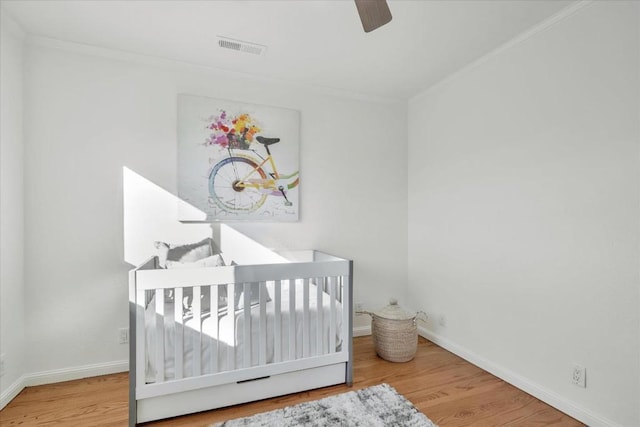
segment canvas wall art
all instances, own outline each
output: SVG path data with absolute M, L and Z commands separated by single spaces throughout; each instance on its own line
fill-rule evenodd
M 190 95 L 178 95 L 178 195 L 181 200 L 179 213 L 181 221 L 297 221 L 299 214 L 299 112 L 294 110 Z

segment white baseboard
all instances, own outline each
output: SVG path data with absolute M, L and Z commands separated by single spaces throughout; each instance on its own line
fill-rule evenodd
M 533 396 L 591 427 L 624 427 L 612 421 L 583 407 L 582 407 L 550 390 L 535 383 L 530 380 L 488 360 L 465 348 L 419 325 L 418 330 L 419 335 L 425 338 L 499 378 L 525 392 Z
M 366 326 L 362 326 L 354 327 L 353 330 L 353 336 L 356 337 L 370 335 L 372 334 L 370 325 Z
M 22 376 L 9 386 L 0 396 L 0 410 L 4 409 L 4 407 L 16 397 L 24 388 L 24 376 Z
M 2 409 L 22 391 L 26 387 L 62 382 L 97 376 L 105 375 L 128 371 L 129 365 L 127 360 L 119 361 L 88 365 L 34 373 L 23 375 L 0 395 L 0 409 Z
M 66 368 L 29 374 L 23 376 L 25 383 L 25 387 L 68 381 L 97 376 L 105 375 L 128 371 L 128 360 L 119 361 L 88 365 L 77 367 Z

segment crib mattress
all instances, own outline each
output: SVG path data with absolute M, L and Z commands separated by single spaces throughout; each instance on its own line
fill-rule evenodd
M 300 280 L 295 283 L 295 314 L 290 309 L 290 295 L 288 281 L 281 285 L 281 326 L 280 334 L 281 340 L 279 352 L 275 348 L 275 328 L 276 310 L 275 285 L 268 282 L 267 287 L 271 300 L 266 303 L 266 328 L 260 328 L 260 305 L 250 307 L 250 333 L 246 336 L 244 310 L 218 312 L 218 326 L 209 312 L 198 319 L 192 317 L 184 322 L 183 333 L 182 370 L 181 377 L 188 377 L 219 372 L 289 360 L 303 358 L 306 349 L 310 354 L 322 354 L 340 349 L 342 341 L 342 306 L 339 301 L 335 301 L 333 314 L 335 335 L 330 338 L 331 296 L 322 290 L 322 307 L 318 307 L 317 286 L 309 282 L 308 297 L 308 328 L 304 328 L 304 287 Z M 156 380 L 158 370 L 164 370 L 164 380 L 176 379 L 176 330 L 180 327 L 173 318 L 174 302 L 168 300 L 165 304 L 165 316 L 156 313 L 155 296 L 147 306 L 145 314 L 145 322 L 148 326 L 155 315 L 157 324 L 164 322 L 164 363 L 159 363 L 156 356 L 159 343 L 159 332 L 151 327 L 145 327 L 146 343 L 146 382 L 151 383 Z M 266 330 L 266 339 L 261 339 L 260 330 Z M 197 360 L 195 350 L 200 347 L 200 361 Z M 291 341 L 292 327 L 296 337 Z M 202 333 L 198 332 L 198 321 L 201 325 Z M 296 350 L 289 351 L 294 345 Z

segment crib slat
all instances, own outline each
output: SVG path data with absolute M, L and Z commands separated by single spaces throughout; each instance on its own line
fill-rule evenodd
M 201 352 L 202 330 L 202 321 L 201 298 L 201 286 L 193 286 L 193 300 L 192 305 L 193 319 L 195 328 L 193 338 L 193 376 L 200 376 L 202 372 L 201 365 Z
M 308 357 L 310 348 L 310 324 L 309 301 L 309 279 L 305 278 L 303 282 L 303 326 L 302 330 L 303 346 L 303 357 Z
M 296 309 L 295 286 L 295 280 L 289 278 L 289 360 L 296 360 Z
M 335 277 L 329 277 L 329 284 L 330 306 L 330 322 L 328 342 L 329 344 L 329 353 L 334 353 L 336 350 L 335 343 L 336 345 L 336 311 L 335 286 L 336 284 Z
M 267 295 L 266 282 L 260 282 L 260 288 L 259 292 L 260 298 L 260 313 L 259 350 L 260 350 L 259 357 L 259 364 L 264 366 L 267 362 L 267 318 L 266 313 Z
M 344 339 L 349 339 L 352 335 L 352 331 L 350 327 L 352 320 L 348 318 L 353 315 L 353 311 L 349 312 L 348 307 L 351 307 L 351 299 L 348 286 L 349 280 L 349 276 L 338 276 L 339 285 L 340 303 L 341 303 L 340 318 L 342 321 L 341 329 L 342 328 L 341 336 L 344 343 Z M 352 371 L 348 369 L 348 382 L 352 380 Z M 343 344 L 340 350 L 345 351 L 345 344 Z M 350 350 L 350 346 L 346 350 L 348 353 Z M 352 359 L 352 354 L 349 358 Z
M 211 372 L 214 373 L 218 372 L 218 360 L 219 322 L 219 318 L 218 314 L 219 306 L 219 286 L 213 285 L 210 288 L 210 313 L 213 331 L 213 336 L 209 337 L 211 352 Z
M 281 281 L 276 279 L 274 286 L 274 304 L 275 316 L 274 325 L 275 329 L 274 338 L 274 362 L 277 363 L 282 361 L 282 329 L 281 306 Z
M 136 382 L 136 386 L 138 389 L 144 386 L 146 381 L 146 371 L 147 367 L 146 358 L 146 330 L 155 331 L 155 319 L 151 324 L 146 324 L 145 313 L 146 294 L 147 292 L 143 290 L 137 290 L 136 295 L 136 361 Z
M 175 372 L 174 379 L 180 379 L 184 377 L 183 368 L 184 341 L 183 340 L 184 328 L 183 305 L 182 306 L 183 296 L 183 288 L 177 287 L 174 291 L 174 312 L 175 334 L 174 356 L 175 364 Z
M 243 312 L 244 322 L 243 335 L 244 337 L 243 342 L 244 346 L 243 365 L 245 367 L 250 367 L 251 365 L 251 293 L 252 283 L 243 283 Z
M 227 343 L 228 370 L 235 370 L 235 358 L 236 336 L 236 324 L 235 320 L 231 320 L 231 343 Z M 236 284 L 228 284 L 227 287 L 228 300 L 227 304 L 227 315 L 234 319 L 235 315 L 235 302 Z
M 323 321 L 324 323 L 323 294 L 323 283 L 324 278 L 316 278 L 317 310 L 316 340 L 316 355 L 320 355 L 324 354 L 323 344 L 324 342 L 323 335 L 324 337 L 324 328 Z
M 164 347 L 164 316 L 165 312 L 164 307 L 164 289 L 158 289 L 155 291 L 156 305 L 156 312 L 154 316 L 155 321 L 156 341 L 156 383 L 163 382 L 165 378 L 164 375 L 165 366 Z

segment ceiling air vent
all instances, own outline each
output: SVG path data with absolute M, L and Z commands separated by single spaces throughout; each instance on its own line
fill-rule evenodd
M 221 36 L 218 36 L 218 43 L 219 47 L 243 52 L 258 55 L 263 55 L 266 50 L 266 46 L 234 39 L 229 38 Z

